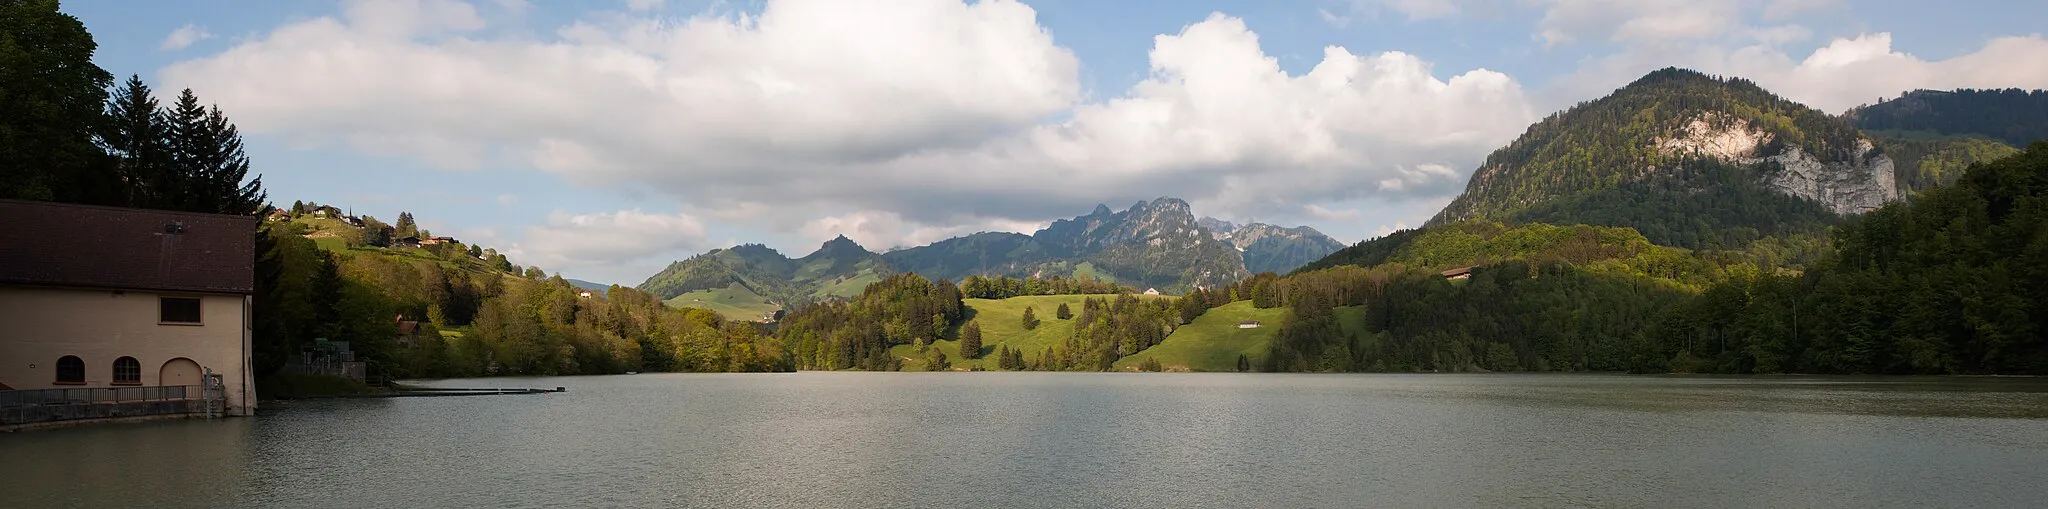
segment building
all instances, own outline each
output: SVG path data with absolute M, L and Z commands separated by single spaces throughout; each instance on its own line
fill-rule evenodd
M 1247 329 L 1258 328 L 1262 326 L 1261 322 L 1257 320 L 1246 320 L 1239 323 L 1237 327 L 1241 329 Z
M 442 236 L 433 236 L 431 237 L 423 238 L 418 242 L 422 245 L 451 244 L 457 243 L 458 241 L 452 237 Z
M 1153 296 L 1160 295 L 1160 292 L 1155 288 L 1149 288 L 1143 292 L 1144 295 Z
M 392 240 L 392 246 L 407 247 L 414 247 L 416 248 L 421 246 L 421 239 L 417 236 L 402 236 Z
M 137 391 L 108 391 L 117 394 L 176 394 L 179 401 L 204 397 L 208 413 L 218 408 L 230 415 L 251 415 L 257 407 L 251 372 L 250 320 L 254 285 L 254 233 L 260 218 L 6 200 L 0 200 L 0 325 L 0 390 L 26 396 L 35 389 L 139 387 Z M 96 394 L 88 402 L 102 402 Z
M 1455 268 L 1440 272 L 1440 275 L 1448 280 L 1461 280 L 1468 279 L 1474 267 L 1470 266 Z

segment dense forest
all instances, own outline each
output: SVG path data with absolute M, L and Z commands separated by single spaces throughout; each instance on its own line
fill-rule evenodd
M 1854 120 L 1861 129 L 1876 131 L 1920 131 L 1952 135 L 1977 135 L 2003 141 L 2011 146 L 2020 147 L 2048 138 L 2048 91 L 2038 90 L 2003 89 L 1997 90 L 1960 89 L 1951 91 L 1917 90 L 1901 94 L 1898 98 L 1852 109 L 1844 115 Z
M 1404 262 L 1441 263 L 1415 251 L 1466 253 L 1434 259 L 1474 259 L 1472 244 L 1426 240 L 1463 236 L 1433 228 L 1355 247 L 1350 259 L 1370 261 L 1373 267 L 1342 266 L 1301 272 L 1272 283 L 1291 315 L 1265 361 L 1267 369 L 1290 371 L 1623 370 L 1637 372 L 1985 374 L 2048 374 L 2047 300 L 2039 290 L 2048 280 L 2048 143 L 2037 143 L 2019 155 L 1970 168 L 1954 184 L 1932 188 L 1911 202 L 1896 203 L 1850 220 L 1833 234 L 1832 241 L 1805 270 L 1768 270 L 1747 260 L 1691 257 L 1678 277 L 1637 269 L 1629 257 L 1586 262 L 1552 254 L 1557 245 L 1531 244 L 1531 252 L 1475 268 L 1467 279 L 1454 281 Z

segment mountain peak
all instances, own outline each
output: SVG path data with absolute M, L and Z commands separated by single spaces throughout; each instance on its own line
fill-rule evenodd
M 1109 215 L 1114 212 L 1104 204 L 1098 204 L 1097 206 L 1089 216 L 1100 216 Z

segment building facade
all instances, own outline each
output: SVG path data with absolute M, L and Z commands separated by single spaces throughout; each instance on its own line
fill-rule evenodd
M 173 386 L 203 387 L 211 374 L 229 415 L 252 415 L 256 408 L 251 365 L 251 324 L 254 284 L 254 236 L 259 219 L 251 217 L 0 200 L 0 390 Z

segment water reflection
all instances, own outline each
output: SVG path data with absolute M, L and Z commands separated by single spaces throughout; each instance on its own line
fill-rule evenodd
M 220 507 L 597 507 L 630 506 L 771 507 L 1015 507 L 1642 506 L 1715 507 L 1957 505 L 2025 506 L 2048 498 L 2048 486 L 2035 481 L 2048 465 L 2048 385 L 2035 379 L 1384 375 L 802 373 L 793 375 L 670 375 L 431 382 L 441 386 L 568 386 L 568 394 L 301 402 L 269 407 L 261 418 L 92 427 L 0 435 L 0 489 L 10 507 L 195 506 Z

